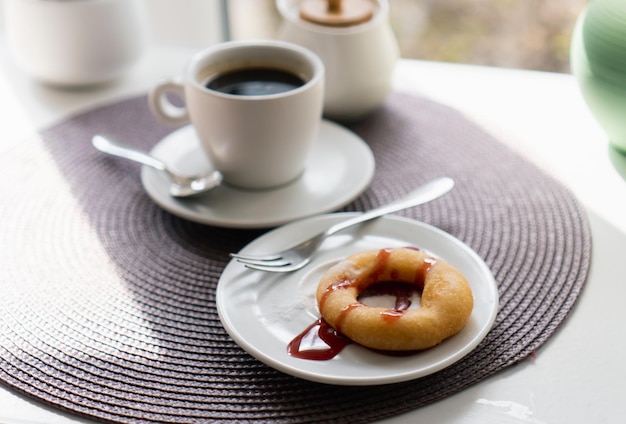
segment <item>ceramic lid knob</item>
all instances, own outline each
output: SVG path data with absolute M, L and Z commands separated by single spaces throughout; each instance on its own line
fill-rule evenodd
M 329 26 L 347 26 L 356 25 L 370 20 L 374 14 L 374 5 L 372 1 L 368 0 L 303 0 L 300 6 L 300 17 L 303 19 L 313 23 Z

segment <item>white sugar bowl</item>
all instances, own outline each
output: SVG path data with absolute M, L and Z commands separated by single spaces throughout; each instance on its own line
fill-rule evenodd
M 322 0 L 275 0 L 283 21 L 278 35 L 281 39 L 302 45 L 318 54 L 326 66 L 326 83 L 324 109 L 324 116 L 341 121 L 354 121 L 364 117 L 379 106 L 384 101 L 391 87 L 392 74 L 399 55 L 399 48 L 389 21 L 389 8 L 387 0 L 343 0 L 343 12 L 336 13 L 322 9 L 333 4 L 341 5 L 342 1 Z M 339 22 L 336 18 L 345 18 L 344 22 Z
M 119 76 L 131 66 L 140 56 L 146 41 L 146 25 L 140 0 L 4 0 L 7 44 L 16 64 L 32 77 L 45 83 L 66 86 L 88 85 L 104 82 Z

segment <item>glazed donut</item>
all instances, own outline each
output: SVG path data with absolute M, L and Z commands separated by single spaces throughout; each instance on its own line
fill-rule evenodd
M 473 308 L 473 297 L 471 289 L 463 274 L 443 260 L 435 258 L 416 248 L 389 248 L 365 251 L 352 255 L 330 268 L 320 280 L 316 294 L 319 309 L 323 318 L 336 330 L 357 343 L 373 349 L 391 351 L 406 351 L 427 349 L 458 333 L 467 324 Z M 421 305 L 416 309 L 399 309 L 368 306 L 358 300 L 360 294 L 374 283 L 409 283 L 421 290 Z

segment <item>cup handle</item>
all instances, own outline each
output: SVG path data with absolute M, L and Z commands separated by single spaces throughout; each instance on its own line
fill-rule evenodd
M 168 97 L 168 94 L 172 94 L 184 101 L 184 86 L 182 82 L 177 80 L 170 80 L 159 83 L 150 90 L 148 98 L 148 102 L 151 112 L 159 119 L 168 124 L 177 125 L 185 124 L 190 122 L 188 112 L 186 107 L 173 104 Z

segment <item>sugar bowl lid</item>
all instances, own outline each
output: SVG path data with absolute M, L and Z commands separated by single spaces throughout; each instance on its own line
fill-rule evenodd
M 350 26 L 360 24 L 368 21 L 373 17 L 375 10 L 375 4 L 370 0 L 303 0 L 300 4 L 299 14 L 302 19 L 316 24 L 328 26 L 339 27 Z

